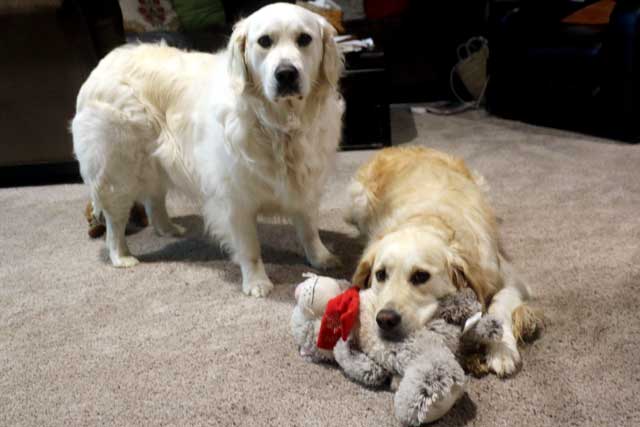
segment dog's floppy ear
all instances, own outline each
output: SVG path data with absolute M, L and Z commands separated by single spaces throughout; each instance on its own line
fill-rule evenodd
M 457 289 L 470 288 L 473 290 L 484 309 L 495 292 L 495 282 L 500 279 L 498 276 L 494 277 L 487 277 L 487 274 L 480 266 L 468 261 L 468 258 L 454 250 L 447 255 L 447 266 L 450 279 L 453 284 Z
M 449 265 L 449 274 L 451 281 L 458 290 L 460 290 L 471 286 L 470 282 L 465 272 L 464 263 L 453 263 Z
M 371 284 L 371 272 L 379 245 L 376 241 L 366 248 L 359 262 L 355 272 L 352 278 L 352 285 L 362 289 L 369 288 Z
M 228 68 L 232 83 L 232 85 L 237 92 L 241 94 L 244 90 L 248 80 L 248 73 L 245 58 L 245 52 L 247 33 L 247 23 L 246 18 L 237 22 L 234 26 L 233 31 L 228 46 Z
M 319 17 L 323 42 L 323 55 L 320 73 L 320 78 L 325 80 L 328 85 L 333 88 L 337 88 L 339 80 L 343 71 L 343 55 L 339 50 L 337 44 L 334 39 L 337 33 L 335 29 L 327 20 L 322 17 Z

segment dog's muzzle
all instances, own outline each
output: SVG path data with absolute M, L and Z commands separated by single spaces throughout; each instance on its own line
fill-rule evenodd
M 300 90 L 300 75 L 298 69 L 294 66 L 290 64 L 280 64 L 275 71 L 275 77 L 277 84 L 277 92 L 278 96 L 286 96 L 299 94 Z
M 401 328 L 402 317 L 398 312 L 392 309 L 383 309 L 378 312 L 376 316 L 376 322 L 379 328 L 379 334 L 381 338 L 391 341 L 397 341 L 403 339 L 404 333 L 402 326 Z

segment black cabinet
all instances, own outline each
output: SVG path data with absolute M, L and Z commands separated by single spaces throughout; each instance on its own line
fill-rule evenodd
M 346 104 L 341 149 L 363 149 L 378 148 L 391 145 L 389 99 L 389 82 L 385 64 L 384 52 L 379 51 L 350 53 L 345 56 L 345 73 L 341 82 L 341 90 Z

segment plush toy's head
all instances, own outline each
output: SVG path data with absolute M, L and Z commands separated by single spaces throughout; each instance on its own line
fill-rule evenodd
M 329 300 L 338 295 L 349 286 L 349 282 L 313 274 L 305 273 L 307 279 L 297 286 L 295 292 L 296 305 L 291 318 L 291 326 L 294 339 L 299 348 L 300 355 L 304 358 L 315 362 L 332 361 L 333 357 L 331 350 L 325 350 L 317 348 L 317 339 L 321 324 L 321 319 Z
M 308 318 L 313 318 L 322 317 L 329 300 L 336 296 L 350 285 L 346 280 L 338 280 L 323 276 L 319 276 L 309 273 L 305 273 L 306 280 L 301 283 L 296 287 L 295 294 L 297 305 L 303 309 Z

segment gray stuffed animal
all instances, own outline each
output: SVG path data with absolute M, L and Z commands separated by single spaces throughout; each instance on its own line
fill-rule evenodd
M 391 341 L 380 338 L 377 329 L 370 290 L 360 290 L 359 318 L 347 341 L 339 340 L 332 351 L 319 349 L 316 345 L 322 316 L 328 301 L 339 294 L 348 287 L 348 282 L 335 280 L 327 277 L 311 275 L 295 289 L 297 304 L 292 315 L 291 322 L 293 335 L 302 356 L 308 360 L 316 362 L 336 361 L 348 378 L 369 387 L 381 387 L 390 382 L 391 389 L 396 391 L 394 398 L 395 415 L 404 425 L 415 426 L 434 421 L 444 416 L 463 394 L 467 380 L 464 370 L 456 357 L 465 324 L 463 341 L 476 344 L 486 343 L 500 338 L 502 331 L 500 322 L 488 315 L 480 319 L 481 306 L 472 290 L 465 290 L 441 300 L 438 314 L 422 329 L 401 341 Z M 473 317 L 476 323 L 466 321 Z

